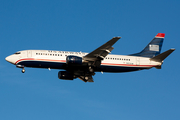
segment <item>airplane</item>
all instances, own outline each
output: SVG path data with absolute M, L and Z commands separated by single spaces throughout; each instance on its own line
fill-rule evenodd
M 58 77 L 59 79 L 68 80 L 72 80 L 78 78 L 85 82 L 94 82 L 93 77 L 91 77 L 95 75 L 95 72 L 106 72 L 117 73 L 126 72 L 137 71 L 145 69 L 149 69 L 154 67 L 158 69 L 161 69 L 162 64 L 165 58 L 171 54 L 175 49 L 170 49 L 160 54 L 165 35 L 164 33 L 158 33 L 152 40 L 141 52 L 133 54 L 127 55 L 120 55 L 110 54 L 111 52 L 114 48 L 112 46 L 122 37 L 114 37 L 110 40 L 98 48 L 93 51 L 89 53 L 81 52 L 62 51 L 44 50 L 27 50 L 19 51 L 5 58 L 5 60 L 15 65 L 19 68 L 22 68 L 22 73 L 26 72 L 25 71 L 25 67 L 41 68 L 54 69 L 63 69 L 63 71 L 59 71 L 58 73 Z

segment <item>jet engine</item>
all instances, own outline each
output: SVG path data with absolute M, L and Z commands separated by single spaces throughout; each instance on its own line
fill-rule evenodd
M 58 74 L 58 78 L 60 79 L 69 80 L 73 80 L 74 79 L 74 75 L 71 73 L 67 71 L 59 71 Z
M 66 59 L 66 64 L 71 65 L 82 65 L 82 58 L 77 56 L 67 56 Z

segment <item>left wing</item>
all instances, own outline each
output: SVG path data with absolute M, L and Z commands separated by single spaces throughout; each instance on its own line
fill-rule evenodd
M 87 63 L 88 64 L 88 68 L 87 72 L 86 70 L 82 72 L 76 71 L 74 74 L 80 79 L 85 82 L 94 82 L 93 79 L 92 75 L 93 76 L 95 75 L 94 71 L 94 67 L 97 67 L 101 65 L 101 60 L 103 60 L 114 48 L 111 46 L 114 44 L 122 37 L 115 37 L 113 38 L 106 43 L 101 46 L 95 50 L 83 57 L 83 61 Z
M 122 37 L 115 37 L 113 38 L 98 48 L 90 53 L 83 57 L 83 60 L 88 61 L 94 62 L 96 61 L 103 60 L 110 52 L 111 54 L 111 52 L 114 48 L 111 46 L 114 44 Z

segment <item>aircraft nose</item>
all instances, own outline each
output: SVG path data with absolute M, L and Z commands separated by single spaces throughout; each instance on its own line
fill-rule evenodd
M 9 62 L 9 56 L 4 59 Z
M 7 56 L 5 59 L 6 61 L 11 63 L 14 64 L 13 58 L 10 54 L 10 56 Z

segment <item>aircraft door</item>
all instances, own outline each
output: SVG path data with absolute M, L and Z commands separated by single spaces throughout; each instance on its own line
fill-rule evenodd
M 27 51 L 27 57 L 31 57 L 32 55 L 32 51 L 28 50 L 30 51 Z
M 136 59 L 136 65 L 140 65 L 140 58 L 138 56 Z

